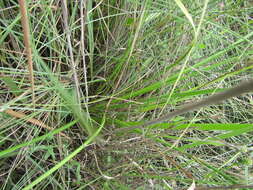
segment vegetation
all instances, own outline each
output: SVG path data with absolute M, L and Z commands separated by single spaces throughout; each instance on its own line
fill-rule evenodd
M 202 1 L 184 0 L 86 0 L 75 1 L 59 0 L 15 1 L 0 1 L 0 63 L 1 68 L 0 81 L 1 85 L 0 146 L 0 188 L 16 190 L 21 189 L 123 189 L 209 189 L 213 188 L 248 189 L 253 186 L 252 166 L 253 154 L 252 150 L 253 128 L 252 93 L 248 93 L 202 109 L 177 116 L 169 121 L 127 131 L 123 129 L 162 117 L 167 113 L 180 108 L 190 102 L 195 102 L 216 93 L 235 86 L 240 82 L 252 78 L 253 3 L 249 0 L 206 0 Z

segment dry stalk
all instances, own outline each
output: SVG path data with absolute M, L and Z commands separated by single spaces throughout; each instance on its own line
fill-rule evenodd
M 33 118 L 27 118 L 27 115 L 21 112 L 18 112 L 11 109 L 6 109 L 8 110 L 3 111 L 7 114 L 20 119 L 24 119 L 24 120 L 33 124 L 41 127 L 50 131 L 54 130 L 53 129 L 53 128 L 50 127 L 41 121 L 37 119 Z M 61 131 L 59 134 L 64 137 L 68 139 L 69 140 L 70 140 L 72 139 L 63 133 Z
M 33 105 L 35 108 L 35 91 L 34 78 L 33 69 L 32 54 L 32 50 L 30 42 L 30 37 L 29 22 L 27 14 L 26 4 L 25 0 L 19 0 L 20 9 L 21 15 L 21 19 L 23 31 L 24 37 L 25 50 L 27 58 L 28 58 L 28 62 L 29 78 L 31 82 L 32 94 L 32 99 Z
M 81 0 L 80 3 L 80 7 L 81 23 L 81 44 L 80 42 L 81 46 L 80 47 L 82 56 L 83 64 L 84 79 L 85 85 L 85 93 L 86 97 L 85 98 L 87 104 L 88 100 L 88 93 L 87 76 L 87 71 L 85 57 L 85 48 L 84 39 L 85 41 L 84 34 L 85 30 L 84 23 L 84 15 L 87 15 L 83 13 L 85 12 L 86 14 L 86 10 L 84 6 L 84 0 Z
M 62 0 L 62 8 L 63 20 L 66 33 L 67 37 L 68 48 L 71 62 L 71 67 L 73 74 L 75 84 L 76 94 L 79 106 L 80 104 L 80 98 L 79 83 L 78 76 L 76 70 L 77 66 L 74 60 L 73 50 L 71 42 L 71 34 L 70 29 L 68 23 L 68 15 L 67 4 L 66 0 Z

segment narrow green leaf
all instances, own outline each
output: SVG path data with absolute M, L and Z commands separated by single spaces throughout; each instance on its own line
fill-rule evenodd
M 30 141 L 25 142 L 21 144 L 15 146 L 4 150 L 0 152 L 0 157 L 2 157 L 7 154 L 10 153 L 14 152 L 16 150 L 35 143 L 46 139 L 47 138 L 49 138 L 56 134 L 69 128 L 73 126 L 77 121 L 75 120 L 61 127 L 46 134 L 42 136 L 38 137 L 35 138 Z
M 13 80 L 13 79 L 7 76 L 5 76 L 1 77 L 1 78 L 9 88 L 12 93 L 16 96 L 20 95 L 22 92 L 17 85 Z
M 188 19 L 194 30 L 194 32 L 196 32 L 196 28 L 191 15 L 187 9 L 186 9 L 184 5 L 181 1 L 182 0 L 174 0 L 180 8 L 185 15 L 187 19 Z
M 104 120 L 101 125 L 97 131 L 91 136 L 80 146 L 74 151 L 53 167 L 39 177 L 30 184 L 26 186 L 23 190 L 28 190 L 32 188 L 34 186 L 39 183 L 43 180 L 50 176 L 50 175 L 56 171 L 60 168 L 75 156 L 91 143 L 98 135 L 102 129 L 104 125 Z

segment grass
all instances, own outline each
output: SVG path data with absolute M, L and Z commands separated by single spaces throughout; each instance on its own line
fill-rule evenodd
M 1 120 L 0 135 L 0 189 L 124 189 L 187 189 L 195 184 L 195 189 L 210 189 L 214 188 L 247 189 L 252 188 L 252 139 L 252 93 L 243 94 L 220 103 L 174 117 L 170 121 L 148 126 L 144 129 L 123 130 L 161 117 L 174 110 L 178 109 L 188 103 L 197 101 L 216 93 L 231 88 L 241 82 L 252 78 L 253 58 L 252 39 L 253 35 L 252 18 L 253 7 L 251 1 L 216 0 L 194 1 L 170 0 L 140 1 L 136 0 L 72 1 L 39 0 L 26 2 L 27 20 L 29 25 L 24 26 L 19 5 L 16 1 L 0 2 L 0 80 Z M 23 43 L 28 34 L 29 42 Z M 25 51 L 29 46 L 31 50 L 30 54 Z M 26 63 L 29 58 L 30 70 Z M 24 27 L 29 30 L 23 32 Z

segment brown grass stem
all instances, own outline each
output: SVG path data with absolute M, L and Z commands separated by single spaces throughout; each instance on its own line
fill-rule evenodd
M 33 67 L 32 54 L 32 50 L 30 42 L 30 37 L 29 22 L 27 12 L 26 4 L 25 0 L 19 0 L 20 9 L 21 15 L 21 21 L 23 30 L 24 38 L 25 49 L 26 55 L 28 59 L 28 63 L 29 77 L 31 83 L 32 93 L 32 98 L 33 106 L 35 107 L 35 90 L 34 80 Z

